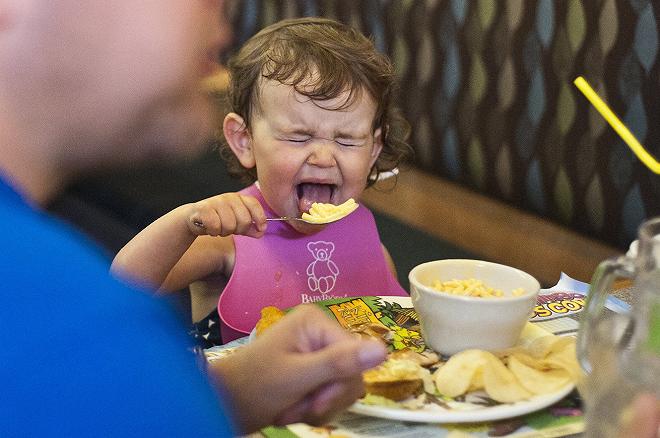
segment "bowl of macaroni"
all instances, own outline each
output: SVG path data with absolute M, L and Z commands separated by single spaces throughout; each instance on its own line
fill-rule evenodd
M 495 351 L 509 348 L 516 344 L 525 325 L 532 313 L 540 287 L 539 282 L 531 275 L 513 267 L 485 261 L 462 259 L 448 259 L 428 262 L 414 267 L 409 274 L 412 301 L 420 320 L 422 335 L 427 345 L 441 354 L 449 355 L 468 349 Z

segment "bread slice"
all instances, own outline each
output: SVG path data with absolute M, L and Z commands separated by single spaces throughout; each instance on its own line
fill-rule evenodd
M 384 397 L 394 401 L 401 401 L 418 394 L 423 390 L 423 380 L 420 372 L 421 366 L 414 362 L 409 360 L 404 360 L 388 359 L 385 363 L 375 368 L 368 370 L 363 373 L 363 379 L 367 393 Z
M 423 383 L 422 379 L 412 379 L 408 380 L 386 381 L 379 381 L 365 382 L 366 393 L 381 396 L 394 401 L 401 401 L 420 393 L 422 389 Z

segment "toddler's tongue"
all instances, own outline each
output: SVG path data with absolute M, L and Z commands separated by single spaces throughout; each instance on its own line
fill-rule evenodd
M 299 208 L 301 212 L 308 212 L 314 202 L 325 203 L 330 203 L 332 192 L 332 186 L 327 184 L 320 184 L 304 183 L 299 185 L 298 189 L 299 201 Z

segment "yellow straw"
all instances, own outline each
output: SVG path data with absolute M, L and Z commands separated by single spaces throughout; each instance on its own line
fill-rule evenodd
M 602 99 L 598 95 L 583 77 L 579 76 L 574 81 L 575 86 L 581 91 L 630 148 L 637 157 L 652 171 L 657 174 L 660 174 L 660 163 L 649 153 L 645 149 L 627 127 L 621 121 Z

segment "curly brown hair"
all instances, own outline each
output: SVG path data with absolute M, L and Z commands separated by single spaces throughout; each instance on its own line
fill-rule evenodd
M 350 106 L 366 90 L 377 105 L 373 129 L 382 129 L 383 148 L 371 171 L 367 186 L 373 185 L 381 172 L 391 171 L 411 154 L 412 149 L 407 142 L 410 129 L 409 125 L 392 103 L 396 82 L 393 65 L 387 57 L 376 50 L 372 41 L 351 27 L 330 19 L 308 17 L 283 20 L 265 28 L 249 39 L 228 63 L 230 82 L 227 96 L 229 109 L 242 117 L 248 130 L 253 116 L 259 111 L 259 91 L 262 78 L 273 80 L 291 86 L 299 93 L 313 100 L 321 101 L 335 98 L 348 91 L 347 99 L 339 109 Z M 255 168 L 247 169 L 242 166 L 224 139 L 220 144 L 220 153 L 227 162 L 228 171 L 249 184 L 257 179 Z

